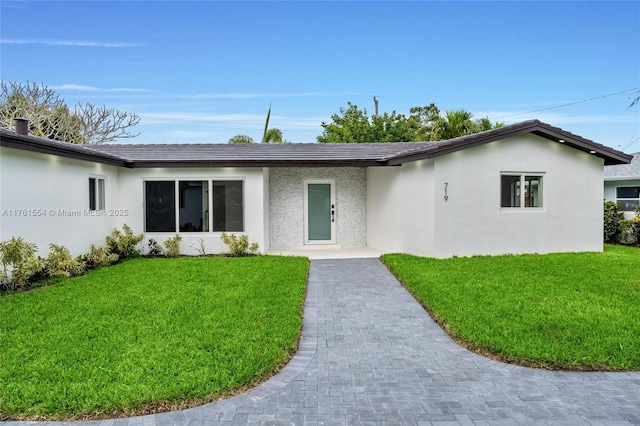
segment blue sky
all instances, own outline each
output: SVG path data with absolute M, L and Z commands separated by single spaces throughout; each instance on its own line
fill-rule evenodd
M 361 2 L 251 2 L 51 1 L 1 1 L 0 57 L 1 79 L 43 83 L 57 90 L 69 104 L 89 102 L 138 113 L 143 119 L 136 129 L 142 135 L 125 143 L 226 142 L 232 135 L 247 134 L 259 142 L 270 102 L 272 106 L 270 127 L 278 127 L 291 142 L 314 142 L 322 130 L 321 124 L 351 102 L 373 114 L 373 95 L 379 99 L 380 111 L 408 114 L 411 107 L 434 103 L 442 110 L 465 109 L 480 117 L 511 123 L 534 118 L 626 152 L 640 151 L 640 106 L 628 109 L 634 88 L 640 89 L 640 2 L 618 2 L 483 2 Z

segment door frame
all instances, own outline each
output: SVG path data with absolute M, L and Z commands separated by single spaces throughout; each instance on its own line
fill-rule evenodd
M 336 244 L 336 220 L 337 212 L 335 184 L 335 179 L 304 179 L 304 245 L 311 245 L 326 244 L 324 245 Z M 331 205 L 332 205 L 333 216 L 330 229 L 331 233 L 331 240 L 309 240 L 308 230 L 309 222 L 308 197 L 308 184 L 329 184 L 330 186 Z

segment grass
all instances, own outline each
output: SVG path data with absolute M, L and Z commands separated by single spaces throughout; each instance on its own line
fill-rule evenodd
M 451 336 L 470 349 L 513 363 L 555 369 L 584 370 L 640 370 L 640 248 L 606 245 L 604 253 L 577 253 L 436 259 L 397 254 L 385 255 L 382 260 Z
M 28 292 L 0 297 L 0 419 L 80 419 L 112 417 L 162 411 L 196 405 L 238 392 L 267 378 L 281 367 L 295 352 L 302 324 L 301 316 L 309 262 L 304 258 L 261 256 L 234 259 L 215 257 L 164 259 L 138 259 L 93 271 L 84 276 L 65 280 L 53 286 Z

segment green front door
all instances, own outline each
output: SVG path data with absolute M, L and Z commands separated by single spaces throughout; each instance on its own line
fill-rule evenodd
M 335 243 L 334 235 L 335 225 L 335 203 L 333 191 L 333 182 L 326 181 L 320 182 L 307 182 L 306 185 L 306 243 L 311 244 L 317 243 L 331 244 Z

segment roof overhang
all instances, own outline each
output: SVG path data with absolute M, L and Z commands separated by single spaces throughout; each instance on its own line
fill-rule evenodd
M 115 166 L 126 167 L 130 167 L 129 162 L 124 159 L 114 155 L 95 151 L 85 146 L 80 146 L 64 142 L 53 141 L 45 138 L 30 136 L 17 135 L 3 130 L 0 134 L 0 146 L 26 151 L 52 155 L 80 160 L 91 161 Z
M 636 176 L 618 176 L 604 177 L 604 181 L 620 181 L 635 180 L 639 180 L 640 182 L 640 175 Z
M 621 152 L 541 122 L 537 120 L 533 120 L 465 136 L 441 142 L 441 148 L 422 152 L 411 152 L 387 158 L 389 166 L 406 162 L 437 157 L 495 141 L 530 133 L 548 139 L 601 158 L 604 160 L 604 165 L 610 165 L 627 164 L 631 162 L 633 156 Z

